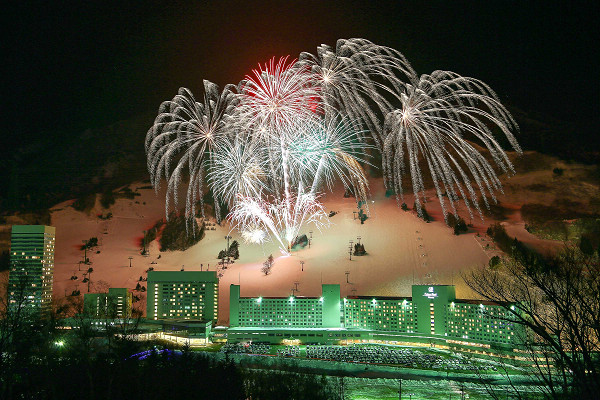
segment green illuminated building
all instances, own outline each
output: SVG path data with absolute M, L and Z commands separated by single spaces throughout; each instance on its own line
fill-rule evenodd
M 432 335 L 445 335 L 447 332 L 446 327 L 447 305 L 456 299 L 454 286 L 444 285 L 438 285 L 434 286 L 426 285 L 412 285 L 412 304 L 415 316 L 416 327 L 415 331 L 422 333 L 428 333 Z
M 415 317 L 412 303 L 410 298 L 395 297 L 377 298 L 362 296 L 355 296 L 343 299 L 344 326 L 347 328 L 355 328 L 373 330 L 385 330 L 409 333 L 415 332 Z
M 132 293 L 126 288 L 109 288 L 108 293 L 90 293 L 84 294 L 84 315 L 91 318 L 129 318 L 132 314 Z
M 321 328 L 326 327 L 334 328 L 341 326 L 340 319 L 340 285 L 322 285 L 323 295 L 319 297 L 302 297 L 292 296 L 283 298 L 274 297 L 240 298 L 240 285 L 230 285 L 230 326 L 259 327 Z
M 371 342 L 417 342 L 443 345 L 448 344 L 461 344 L 479 347 L 499 347 L 510 348 L 518 346 L 517 328 L 510 320 L 511 313 L 499 304 L 474 300 L 456 299 L 455 286 L 443 285 L 413 285 L 411 297 L 352 296 L 340 300 L 340 285 L 322 285 L 322 297 L 240 297 L 240 286 L 230 285 L 230 327 L 227 340 L 234 341 L 253 340 L 275 343 L 287 340 L 302 343 Z
M 17 307 L 37 312 L 47 313 L 51 311 L 52 307 L 53 276 L 54 264 L 55 227 L 39 225 L 12 225 L 8 295 L 10 307 Z
M 150 320 L 178 319 L 211 320 L 215 325 L 218 315 L 218 280 L 216 271 L 148 271 L 147 302 L 146 317 Z

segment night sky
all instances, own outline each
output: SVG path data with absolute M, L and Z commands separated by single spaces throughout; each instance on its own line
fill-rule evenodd
M 67 137 L 90 127 L 98 127 L 142 113 L 156 111 L 161 101 L 173 98 L 180 86 L 187 86 L 200 97 L 203 78 L 221 84 L 238 82 L 258 64 L 273 56 L 290 55 L 296 58 L 301 51 L 314 52 L 320 43 L 334 45 L 338 38 L 362 37 L 403 52 L 420 74 L 443 69 L 479 78 L 491 85 L 503 101 L 522 110 L 590 127 L 584 134 L 595 133 L 598 120 L 598 80 L 597 9 L 569 0 L 558 6 L 555 2 L 507 1 L 384 2 L 366 1 L 358 2 L 300 1 L 245 3 L 227 1 L 109 2 L 83 1 L 73 2 L 14 2 L 2 11 L 2 107 L 5 126 L 2 149 L 6 153 L 44 136 Z

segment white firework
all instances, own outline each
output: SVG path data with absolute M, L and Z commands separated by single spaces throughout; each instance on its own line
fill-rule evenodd
M 411 177 L 416 206 L 420 214 L 425 188 L 420 161 L 426 165 L 432 179 L 445 217 L 447 212 L 443 194 L 446 192 L 452 212 L 456 213 L 455 204 L 457 199 L 462 197 L 472 217 L 471 205 L 481 214 L 476 192 L 471 182 L 473 180 L 487 207 L 489 197 L 496 202 L 494 191 L 502 191 L 501 184 L 491 163 L 468 140 L 479 141 L 488 151 L 496 165 L 504 172 L 515 172 L 508 157 L 496 139 L 491 127 L 499 129 L 518 153 L 522 152 L 511 131 L 518 129 L 517 124 L 489 87 L 481 81 L 445 71 L 436 71 L 430 75 L 422 75 L 415 85 L 407 84 L 398 97 L 402 108 L 386 114 L 384 130 L 383 164 L 387 185 L 395 190 L 399 195 L 403 196 L 402 179 L 408 170 Z
M 334 115 L 340 113 L 362 124 L 364 132 L 368 133 L 380 150 L 382 149 L 381 127 L 383 120 L 383 116 L 395 108 L 389 100 L 394 97 L 389 94 L 399 91 L 404 83 L 401 78 L 415 76 L 414 70 L 402 54 L 393 49 L 377 45 L 365 39 L 339 39 L 334 50 L 326 45 L 318 46 L 316 55 L 305 52 L 300 55 L 298 64 L 303 68 L 308 68 L 314 76 L 314 80 L 318 83 L 325 113 L 333 112 Z
M 242 237 L 246 243 L 255 244 L 262 244 L 267 241 L 268 237 L 265 231 L 259 226 L 251 226 L 253 225 L 242 228 L 240 231 Z
M 236 229 L 246 233 L 245 239 L 261 237 L 261 232 L 277 243 L 284 254 L 289 254 L 293 241 L 298 235 L 302 227 L 310 224 L 319 229 L 330 224 L 322 205 L 314 194 L 304 192 L 300 186 L 298 194 L 289 198 L 281 199 L 274 198 L 266 199 L 240 196 L 230 213 L 229 217 Z
M 239 195 L 246 197 L 262 197 L 263 193 L 271 193 L 269 182 L 267 155 L 263 148 L 251 142 L 247 141 L 241 136 L 229 137 L 220 141 L 218 151 L 214 153 L 208 175 L 208 182 L 215 196 L 227 203 L 231 208 Z
M 167 181 L 168 185 L 166 201 L 166 214 L 169 215 L 169 201 L 172 196 L 177 207 L 179 184 L 187 173 L 188 183 L 186 200 L 186 215 L 190 218 L 194 216 L 197 201 L 202 199 L 206 169 L 211 165 L 218 143 L 227 135 L 229 127 L 228 118 L 232 118 L 236 111 L 237 100 L 232 91 L 233 86 L 229 85 L 220 94 L 217 85 L 205 80 L 204 85 L 205 96 L 204 103 L 197 102 L 189 90 L 182 87 L 174 98 L 161 104 L 157 118 L 146 136 L 146 150 L 151 182 L 158 191 L 163 176 Z M 215 213 L 219 219 L 218 200 L 215 198 Z

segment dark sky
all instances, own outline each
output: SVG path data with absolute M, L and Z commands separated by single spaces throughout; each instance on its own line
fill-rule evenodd
M 255 2 L 199 1 L 188 2 L 112 1 L 56 1 L 14 2 L 2 11 L 2 106 L 5 128 L 2 135 L 5 151 L 53 132 L 62 132 L 66 135 L 157 109 L 161 101 L 172 98 L 180 86 L 190 87 L 200 98 L 202 79 L 208 79 L 219 84 L 236 83 L 255 66 L 273 56 L 290 55 L 296 58 L 301 51 L 314 52 L 320 43 L 334 44 L 338 38 L 361 37 L 402 51 L 420 73 L 428 73 L 435 69 L 444 69 L 479 78 L 490 84 L 503 100 L 527 111 L 543 113 L 556 119 L 594 124 L 598 121 L 597 9 L 582 2 L 486 1 L 409 2 L 398 0 L 391 2 L 364 1 L 358 2 L 312 1 Z

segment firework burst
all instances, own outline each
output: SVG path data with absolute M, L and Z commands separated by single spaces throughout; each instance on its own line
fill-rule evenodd
M 174 99 L 162 104 L 155 122 L 146 137 L 146 149 L 151 180 L 156 189 L 164 177 L 168 183 L 167 214 L 171 197 L 176 201 L 179 183 L 187 177 L 186 216 L 195 215 L 195 205 L 207 189 L 212 191 L 217 216 L 219 202 L 226 203 L 231 211 L 228 218 L 248 242 L 259 244 L 272 239 L 287 253 L 291 243 L 306 224 L 324 228 L 328 222 L 319 199 L 322 190 L 330 190 L 334 182 L 340 181 L 355 194 L 357 201 L 366 202 L 369 192 L 365 171 L 366 151 L 381 152 L 385 186 L 400 197 L 404 195 L 403 178 L 409 173 L 419 213 L 424 197 L 426 174 L 431 177 L 445 216 L 448 207 L 456 213 L 455 202 L 462 198 L 470 212 L 473 207 L 481 214 L 477 194 L 488 207 L 488 199 L 495 201 L 494 192 L 502 190 L 495 168 L 512 173 L 513 167 L 497 139 L 497 133 L 503 135 L 517 152 L 521 151 L 513 135 L 519 127 L 493 91 L 481 81 L 444 71 L 419 76 L 400 52 L 362 39 L 338 40 L 334 49 L 326 45 L 318 46 L 316 55 L 301 52 L 298 60 L 274 59 L 255 70 L 236 86 L 228 85 L 220 94 L 215 84 L 205 81 L 204 102 L 196 102 L 188 89 L 182 89 Z M 472 143 L 482 144 L 489 154 L 489 161 Z
M 481 81 L 445 71 L 436 71 L 430 75 L 422 75 L 415 85 L 407 84 L 398 97 L 402 107 L 386 115 L 384 130 L 383 164 L 387 185 L 393 188 L 399 195 L 403 196 L 402 179 L 408 164 L 417 208 L 420 212 L 425 189 L 422 170 L 419 161 L 424 160 L 432 179 L 445 216 L 447 212 L 443 194 L 446 193 L 452 211 L 456 213 L 455 202 L 459 197 L 463 199 L 472 217 L 472 206 L 481 214 L 476 192 L 470 181 L 473 181 L 487 207 L 489 197 L 495 202 L 494 191 L 502 191 L 501 184 L 492 165 L 466 138 L 478 141 L 485 146 L 495 164 L 504 172 L 514 172 L 512 164 L 496 139 L 491 127 L 501 130 L 516 151 L 522 152 L 511 131 L 517 129 L 516 123 L 491 89 Z
M 206 167 L 212 165 L 216 149 L 219 143 L 228 133 L 228 121 L 236 112 L 237 101 L 230 84 L 220 94 L 217 85 L 204 80 L 204 103 L 197 102 L 190 91 L 184 88 L 170 101 L 162 103 L 157 117 L 146 137 L 146 148 L 148 167 L 152 183 L 158 191 L 163 176 L 166 180 L 168 185 L 166 201 L 166 214 L 169 214 L 170 198 L 177 204 L 179 185 L 187 171 L 188 183 L 186 202 L 186 216 L 191 217 L 195 216 L 195 207 L 198 200 L 202 201 Z M 218 200 L 215 201 L 216 214 L 218 217 Z M 176 166 L 170 171 L 172 164 Z
M 260 243 L 264 241 L 267 236 L 278 243 L 283 254 L 289 254 L 293 241 L 298 235 L 302 226 L 310 224 L 319 229 L 330 224 L 322 205 L 314 194 L 304 192 L 300 186 L 297 195 L 281 200 L 276 198 L 266 199 L 240 196 L 229 216 L 235 228 L 241 231 L 243 237 L 247 240 Z

